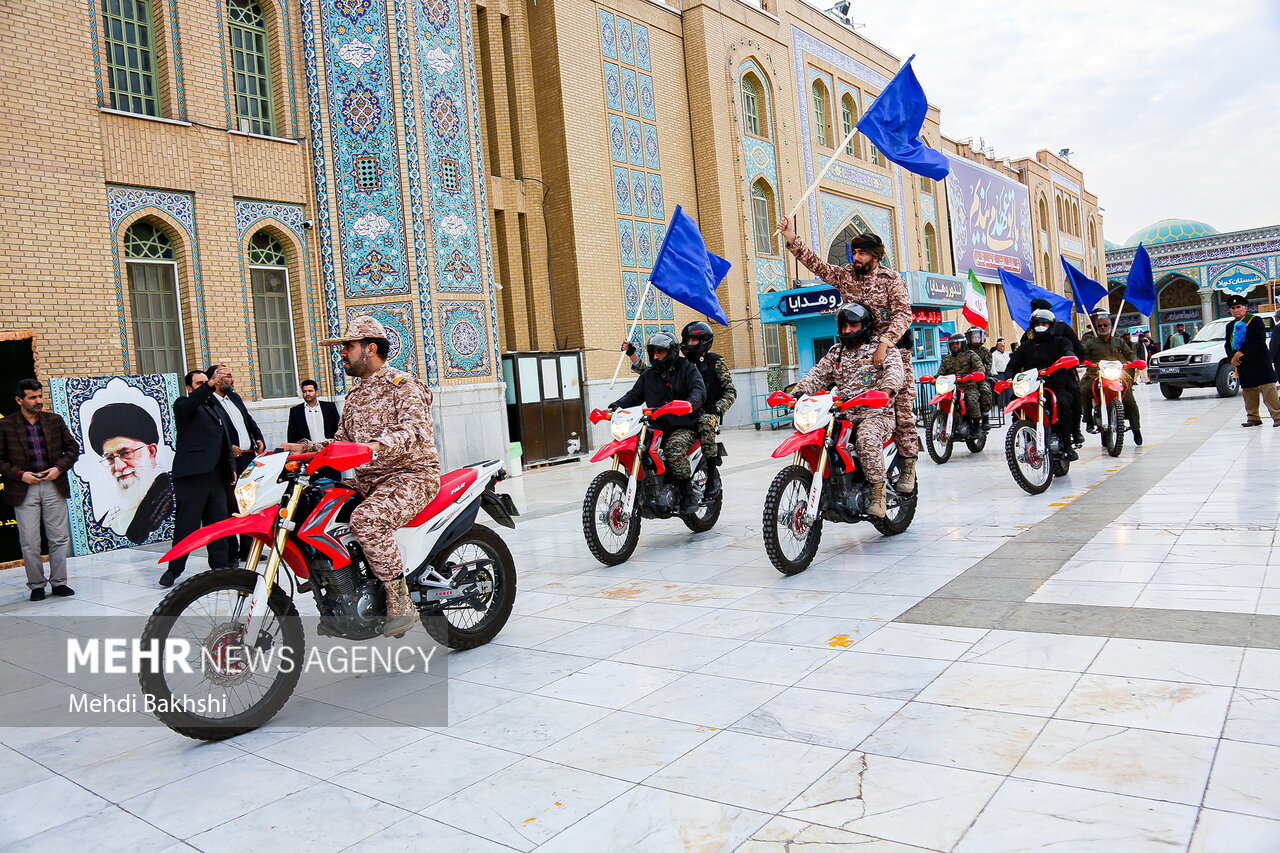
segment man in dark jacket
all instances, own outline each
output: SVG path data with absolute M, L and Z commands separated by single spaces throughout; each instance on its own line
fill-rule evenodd
M 1070 350 L 1068 354 L 1072 354 L 1082 361 L 1085 360 L 1085 352 L 1081 342 L 1070 324 L 1056 319 L 1052 324 L 1051 333 L 1054 337 L 1060 337 L 1067 341 Z M 1073 441 L 1077 447 L 1083 445 L 1084 439 L 1081 428 L 1083 410 L 1077 399 L 1073 406 L 1071 430 Z M 1051 311 L 1051 303 L 1044 299 L 1033 299 L 1030 303 L 1031 311 L 1042 310 Z M 1021 342 L 1025 343 L 1029 341 L 1033 334 L 1029 329 L 1022 337 Z
M 187 396 L 173 402 L 177 438 L 172 472 L 175 500 L 174 545 L 203 526 L 224 520 L 230 515 L 231 490 L 235 475 L 232 468 L 231 446 L 222 408 L 212 401 L 215 386 L 203 371 L 192 371 L 186 375 Z M 232 566 L 231 541 L 225 538 L 211 542 L 207 547 L 210 567 L 217 568 Z M 186 560 L 185 556 L 172 560 L 159 581 L 161 586 L 171 586 L 184 569 Z M 221 380 L 225 365 L 214 369 L 214 378 Z
M 692 472 L 686 456 L 697 439 L 695 431 L 699 414 L 705 399 L 705 385 L 697 367 L 679 355 L 678 342 L 673 333 L 661 331 L 650 336 L 646 347 L 651 367 L 643 372 L 629 391 L 610 405 L 611 409 L 630 408 L 642 403 L 647 408 L 655 409 L 674 400 L 687 400 L 693 408 L 689 415 L 666 415 L 654 421 L 654 426 L 664 433 L 664 454 L 667 470 L 680 487 L 682 495 L 681 513 L 688 514 L 696 513 L 699 502 L 691 480 Z
M 13 507 L 32 601 L 45 599 L 45 585 L 49 583 L 55 596 L 72 596 L 74 592 L 67 584 L 67 558 L 70 540 L 69 518 L 66 502 L 70 493 L 65 476 L 80 454 L 80 448 L 61 417 L 44 409 L 42 386 L 36 379 L 23 379 L 18 382 L 14 393 L 20 410 L 0 420 L 0 479 L 5 503 Z M 41 528 L 42 522 L 49 546 L 49 578 L 45 579 L 41 547 Z
M 234 378 L 229 368 L 224 363 L 211 367 L 207 373 L 214 388 L 213 403 L 222 407 L 222 419 L 231 444 L 234 473 L 236 477 L 249 467 L 257 453 L 261 453 L 265 448 L 263 434 L 249 412 L 242 398 L 234 389 Z M 238 552 L 233 552 L 233 559 L 237 554 L 240 560 L 246 560 L 252 541 L 250 536 L 240 536 Z M 229 511 L 236 509 L 232 500 L 229 504 Z M 222 376 L 217 382 L 213 380 L 214 375 Z
M 1261 317 L 1248 311 L 1249 303 L 1245 297 L 1231 294 L 1226 301 L 1233 319 L 1227 324 L 1225 341 L 1226 353 L 1236 368 L 1245 404 L 1246 418 L 1241 427 L 1260 426 L 1259 402 L 1264 400 L 1275 427 L 1280 427 L 1280 396 L 1277 392 L 1277 373 L 1271 359 L 1264 322 Z
M 307 379 L 299 384 L 304 402 L 291 408 L 289 414 L 287 433 L 287 442 L 294 443 L 309 440 L 317 443 L 333 438 L 340 422 L 340 413 L 333 402 L 318 400 L 318 385 L 313 379 Z
M 1047 368 L 1063 357 L 1074 355 L 1069 338 L 1055 332 L 1056 319 L 1050 309 L 1037 309 L 1032 312 L 1030 329 L 1022 344 L 1011 356 L 1005 377 L 1011 377 L 1025 370 Z M 1053 391 L 1057 401 L 1058 415 L 1054 428 L 1068 461 L 1075 461 L 1078 457 L 1071 443 L 1073 425 L 1078 424 L 1078 413 L 1080 409 L 1080 396 L 1074 370 L 1057 370 L 1046 379 L 1046 386 Z

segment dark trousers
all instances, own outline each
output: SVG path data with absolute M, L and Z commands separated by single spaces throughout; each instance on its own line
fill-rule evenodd
M 1140 417 L 1139 408 L 1133 395 L 1132 385 L 1127 384 L 1122 401 L 1125 420 L 1128 426 L 1140 429 Z M 1094 406 L 1093 393 L 1093 382 L 1081 381 L 1081 401 L 1085 414 L 1085 420 L 1095 427 L 1093 415 Z
M 1047 384 L 1056 397 L 1058 409 L 1058 418 L 1055 430 L 1064 446 L 1064 450 L 1070 448 L 1072 435 L 1079 430 L 1083 411 L 1077 385 L 1073 378 L 1069 384 Z
M 173 478 L 175 503 L 174 544 L 178 543 L 203 526 L 227 519 L 230 515 L 228 505 L 230 470 L 222 465 L 207 473 Z M 208 544 L 207 550 L 210 567 L 222 567 L 231 563 L 230 545 L 232 541 L 223 537 Z M 187 557 L 183 556 L 169 562 L 169 569 L 174 575 L 184 571 Z

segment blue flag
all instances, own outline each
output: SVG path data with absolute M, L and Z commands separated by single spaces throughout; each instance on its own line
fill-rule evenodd
M 1075 308 L 1079 313 L 1088 314 L 1099 301 L 1107 296 L 1107 290 L 1103 285 L 1089 278 L 1080 270 L 1068 262 L 1064 256 L 1059 256 L 1072 288 Z
M 1143 315 L 1150 316 L 1156 304 L 1156 295 L 1150 258 L 1145 246 L 1140 243 L 1136 251 L 1127 279 L 1124 299 Z
M 1013 321 L 1024 330 L 1029 329 L 1032 310 L 1029 303 L 1034 299 L 1041 298 L 1050 302 L 1050 308 L 1058 320 L 1067 320 L 1071 315 L 1073 306 L 1071 300 L 1062 295 L 1038 286 L 1033 283 L 1013 275 L 1002 268 L 998 270 L 1006 303 Z
M 650 282 L 657 288 L 679 302 L 727 326 L 728 320 L 714 292 L 731 267 L 730 262 L 708 251 L 697 224 L 677 205 L 650 275 Z
M 929 107 L 922 88 L 911 67 L 912 55 L 864 114 L 857 124 L 858 130 L 890 160 L 907 170 L 939 181 L 949 175 L 950 167 L 944 155 L 929 148 L 919 137 Z

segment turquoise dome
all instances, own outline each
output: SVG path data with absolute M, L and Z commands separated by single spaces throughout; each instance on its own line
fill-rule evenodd
M 1141 243 L 1148 245 L 1209 236 L 1218 234 L 1218 230 L 1203 222 L 1184 219 L 1163 219 L 1133 234 L 1126 242 L 1125 247 L 1133 247 Z
M 1120 245 L 1108 240 L 1104 240 L 1104 250 L 1109 251 L 1119 249 L 1123 247 Z

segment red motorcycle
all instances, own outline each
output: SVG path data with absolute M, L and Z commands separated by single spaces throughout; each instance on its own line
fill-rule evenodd
M 886 517 L 878 518 L 865 513 L 870 503 L 870 491 L 853 442 L 856 424 L 847 414 L 856 407 L 883 408 L 891 404 L 890 394 L 872 389 L 845 400 L 828 393 L 796 399 L 783 391 L 774 392 L 767 399 L 769 407 L 792 407 L 795 433 L 784 440 L 772 454 L 774 458 L 792 457 L 792 463 L 777 474 L 766 493 L 763 516 L 763 536 L 767 554 L 776 569 L 787 576 L 806 570 L 817 552 L 824 521 L 850 523 L 868 520 L 883 535 L 897 535 L 908 529 L 915 513 L 918 490 L 906 495 L 895 489 L 902 467 L 892 438 L 883 447 L 886 463 Z
M 1067 455 L 1072 448 L 1068 445 L 1064 446 L 1053 428 L 1059 417 L 1059 406 L 1054 392 L 1046 386 L 1045 378 L 1060 370 L 1072 371 L 1080 364 L 1076 356 L 1065 356 L 1042 370 L 1033 368 L 1019 373 L 1010 380 L 1002 380 L 995 385 L 997 393 L 1012 387 L 1014 399 L 1003 409 L 1006 414 L 1015 414 L 1017 418 L 1008 429 L 1005 446 L 1005 455 L 1009 469 L 1016 483 L 1030 494 L 1041 494 L 1050 486 L 1055 476 L 1066 476 L 1071 465 Z
M 655 429 L 653 422 L 666 415 L 684 416 L 692 412 L 691 403 L 676 399 L 655 410 L 640 408 L 591 411 L 589 419 L 594 424 L 609 420 L 612 440 L 594 453 L 591 462 L 612 458 L 614 467 L 593 479 L 586 492 L 582 513 L 584 535 L 592 555 L 605 565 L 616 565 L 629 559 L 637 544 L 641 518 L 662 519 L 678 516 L 691 531 L 700 532 L 710 530 L 718 521 L 723 501 L 722 494 L 710 500 L 704 496 L 710 461 L 703 455 L 700 441 L 695 441 L 687 454 L 699 506 L 694 514 L 681 514 L 679 489 L 666 472 L 662 430 Z M 727 454 L 721 444 L 718 449 L 722 459 Z
M 969 450 L 974 453 L 981 452 L 985 446 L 988 430 L 981 425 L 975 426 L 970 423 L 963 388 L 958 388 L 959 383 L 970 382 L 982 382 L 986 377 L 985 373 L 977 371 L 965 376 L 945 375 L 937 376 L 927 375 L 920 378 L 921 383 L 934 384 L 937 393 L 929 402 L 936 408 L 926 416 L 925 428 L 926 448 L 931 458 L 939 465 L 950 460 L 955 440 L 964 440 Z M 958 398 L 959 406 L 954 404 Z
M 1115 360 L 1104 360 L 1097 363 L 1085 361 L 1083 366 L 1099 368 L 1095 380 L 1091 386 L 1092 426 L 1089 431 L 1100 431 L 1102 445 L 1110 456 L 1118 457 L 1122 451 L 1126 426 L 1123 398 L 1125 393 L 1124 370 L 1144 370 L 1147 364 L 1145 360 L 1136 360 L 1126 363 Z
M 159 719 L 181 735 L 216 741 L 261 727 L 281 709 L 297 685 L 305 656 L 305 634 L 290 591 L 312 592 L 320 617 L 319 634 L 361 641 L 381 636 L 386 617 L 385 588 L 372 572 L 350 529 L 351 513 L 364 497 L 337 477 L 371 460 L 371 450 L 364 444 L 334 441 L 315 454 L 263 454 L 242 474 L 234 490 L 239 514 L 201 529 L 182 540 L 159 560 L 162 564 L 227 536 L 246 535 L 253 539 L 245 569 L 216 569 L 197 574 L 173 588 L 155 608 L 141 636 L 144 647 L 170 648 L 173 642 L 199 652 L 200 664 L 193 674 L 145 660 L 140 679 L 143 692 L 154 697 Z M 489 642 L 506 625 L 516 592 L 515 562 L 502 538 L 475 519 L 482 508 L 499 524 L 514 529 L 515 507 L 509 495 L 497 493 L 493 487 L 507 475 L 498 462 L 486 461 L 442 475 L 438 495 L 395 535 L 407 570 L 406 581 L 426 631 L 438 642 L 453 649 L 469 649 Z

